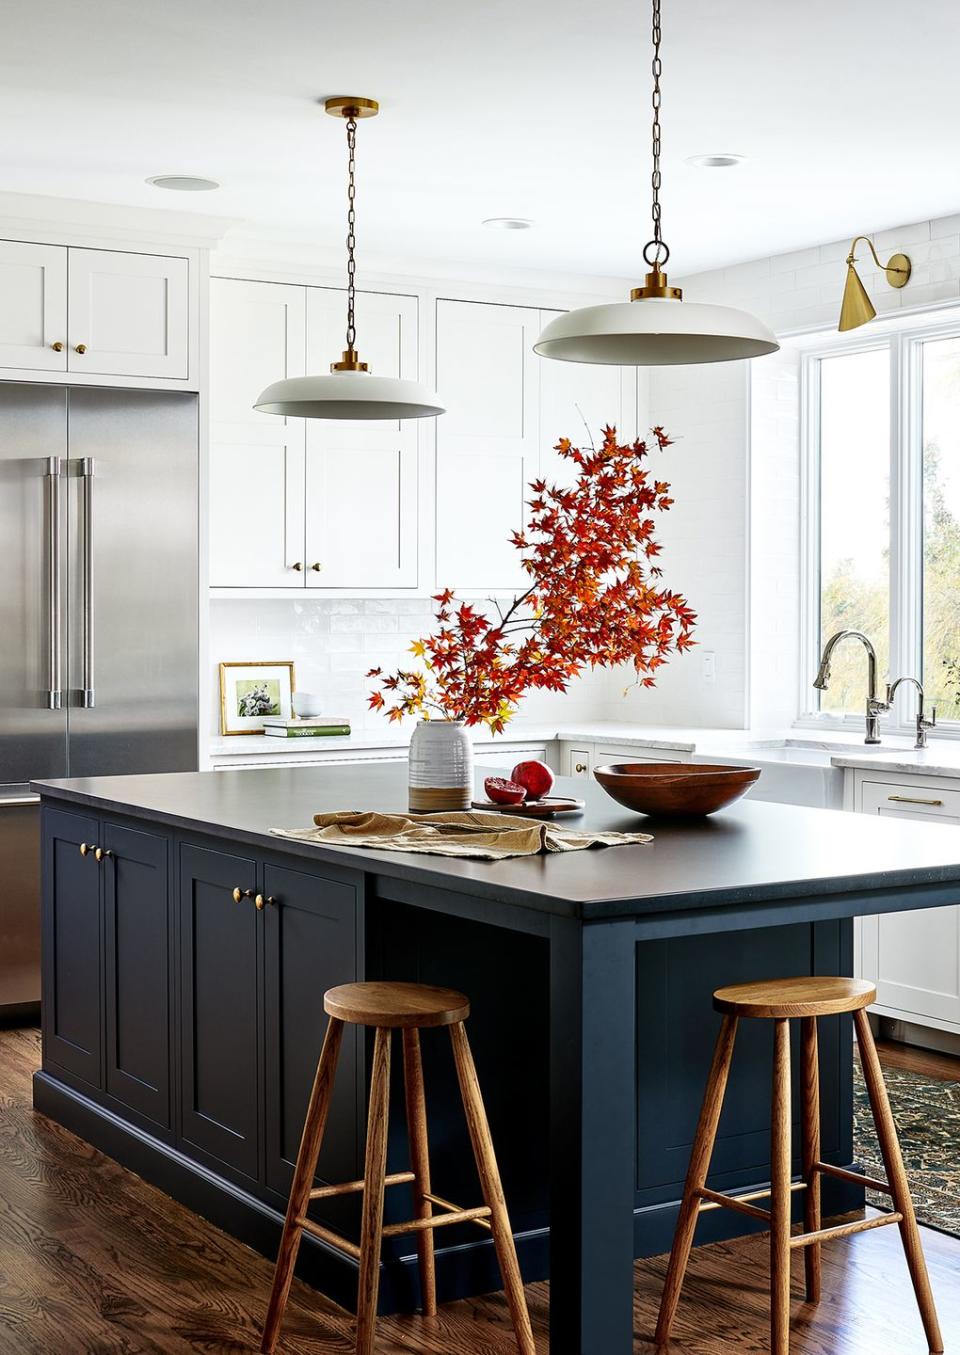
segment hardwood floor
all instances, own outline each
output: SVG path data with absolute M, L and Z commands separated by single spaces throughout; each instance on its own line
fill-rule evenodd
M 30 1075 L 39 1061 L 39 1034 L 33 1029 L 0 1029 L 0 1355 L 229 1355 L 256 1352 L 272 1274 L 271 1264 L 31 1110 Z M 794 1269 L 792 1355 L 923 1355 L 926 1350 L 896 1231 L 891 1227 L 824 1248 L 823 1303 L 814 1310 L 801 1303 L 802 1261 Z M 670 1351 L 685 1355 L 763 1355 L 767 1350 L 768 1273 L 766 1237 L 694 1250 Z M 502 1294 L 446 1306 L 436 1318 L 386 1318 L 378 1323 L 378 1355 L 515 1355 L 509 1317 Z M 352 1318 L 295 1280 L 280 1349 L 288 1355 L 348 1355 L 352 1350 Z M 947 1349 L 960 1349 L 960 1241 L 924 1229 L 924 1241 Z M 652 1337 L 666 1257 L 637 1264 L 635 1352 L 653 1352 Z M 546 1352 L 546 1285 L 526 1287 L 539 1352 Z
M 951 1055 L 891 1041 L 877 1040 L 877 1047 L 884 1067 L 897 1068 L 927 1077 L 950 1082 L 960 1082 L 960 1058 Z

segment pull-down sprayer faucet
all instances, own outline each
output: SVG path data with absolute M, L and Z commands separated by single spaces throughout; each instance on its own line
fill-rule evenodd
M 877 688 L 877 658 L 875 650 L 869 638 L 859 630 L 844 629 L 831 636 L 824 647 L 818 672 L 812 686 L 819 690 L 826 690 L 830 679 L 830 666 L 833 653 L 838 644 L 845 639 L 852 638 L 861 642 L 866 650 L 868 661 L 868 689 L 865 708 L 866 736 L 864 742 L 869 745 L 875 745 L 881 742 L 879 735 L 879 716 L 889 710 L 889 704 L 879 698 Z

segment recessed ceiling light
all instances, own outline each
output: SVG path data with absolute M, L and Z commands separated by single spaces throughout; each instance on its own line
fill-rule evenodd
M 491 229 L 513 231 L 531 229 L 534 223 L 529 219 L 513 217 L 487 218 L 481 223 L 486 227 Z
M 728 153 L 713 153 L 690 156 L 685 162 L 695 167 L 716 168 L 734 167 L 742 163 L 746 157 L 738 154 Z
M 192 192 L 200 192 L 216 190 L 220 187 L 219 183 L 211 179 L 182 175 L 161 175 L 148 178 L 145 182 L 159 188 L 173 191 Z

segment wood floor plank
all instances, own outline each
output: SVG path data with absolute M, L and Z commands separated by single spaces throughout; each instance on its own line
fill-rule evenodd
M 30 1076 L 40 1060 L 38 1031 L 0 1028 L 0 1355 L 252 1355 L 256 1350 L 273 1272 L 269 1262 L 32 1110 Z M 923 1355 L 927 1351 L 895 1229 L 886 1229 L 823 1248 L 823 1301 L 816 1310 L 803 1304 L 803 1264 L 794 1261 L 791 1355 Z M 763 1234 L 744 1241 L 694 1249 L 670 1350 L 677 1355 L 765 1355 L 768 1346 L 768 1240 Z M 397 1317 L 379 1320 L 376 1355 L 516 1355 L 509 1313 L 502 1293 L 444 1306 L 435 1318 Z M 353 1355 L 353 1317 L 298 1281 L 294 1281 L 279 1351 L 286 1355 Z M 923 1229 L 924 1243 L 948 1349 L 960 1347 L 960 1241 Z M 636 1355 L 654 1355 L 652 1337 L 666 1265 L 665 1257 L 637 1263 L 635 1305 Z M 539 1355 L 547 1355 L 547 1285 L 525 1287 Z

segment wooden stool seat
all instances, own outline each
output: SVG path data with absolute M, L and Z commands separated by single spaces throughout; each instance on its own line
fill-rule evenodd
M 713 994 L 714 1009 L 722 1013 L 745 1018 L 778 1019 L 806 1018 L 853 1012 L 865 1008 L 876 1001 L 876 988 L 868 982 L 850 978 L 813 976 L 761 981 L 723 987 Z
M 944 1350 L 911 1195 L 879 1059 L 865 1008 L 877 997 L 873 986 L 858 979 L 814 977 L 748 983 L 721 988 L 714 993 L 714 1007 L 723 1014 L 692 1149 L 654 1338 L 658 1349 L 668 1345 L 699 1216 L 704 1210 L 729 1209 L 766 1224 L 770 1231 L 770 1355 L 789 1355 L 791 1258 L 795 1250 L 803 1250 L 807 1302 L 820 1302 L 822 1243 L 879 1227 L 898 1226 L 930 1353 Z M 770 1185 L 732 1195 L 708 1188 L 707 1181 L 734 1050 L 738 1022 L 742 1017 L 772 1019 L 774 1036 Z M 887 1180 L 872 1179 L 822 1159 L 819 1088 L 818 1017 L 853 1013 L 860 1059 Z M 824 1175 L 890 1195 L 892 1212 L 824 1228 L 821 1221 L 821 1183 Z M 802 1169 L 798 1181 L 793 1180 L 790 1019 L 801 1019 L 800 1117 Z M 791 1203 L 795 1192 L 802 1192 L 804 1222 L 801 1232 L 793 1232 Z M 769 1198 L 769 1210 L 757 1202 Z
M 406 982 L 355 982 L 332 988 L 324 994 L 324 1010 L 330 1016 L 347 1023 L 382 1029 L 427 1028 L 450 1026 L 467 1019 L 470 1012 L 469 999 L 453 989 Z
M 328 990 L 323 999 L 329 1019 L 304 1124 L 261 1343 L 262 1355 L 273 1355 L 277 1345 L 302 1234 L 306 1232 L 357 1263 L 357 1325 L 355 1355 L 374 1355 L 382 1238 L 412 1233 L 417 1240 L 422 1313 L 432 1318 L 437 1312 L 434 1242 L 434 1230 L 465 1223 L 491 1234 L 503 1281 L 519 1355 L 536 1355 L 520 1269 L 486 1113 L 464 1024 L 470 1010 L 468 998 L 455 990 L 413 983 L 354 982 Z M 448 1026 L 458 1083 L 484 1204 L 464 1209 L 432 1192 L 425 1094 L 419 1030 Z M 345 1023 L 374 1028 L 364 1175 L 359 1181 L 313 1186 L 324 1137 Z M 392 1038 L 396 1029 L 401 1031 L 405 1103 L 411 1169 L 387 1174 L 387 1155 Z M 359 1243 L 336 1232 L 309 1214 L 311 1204 L 352 1193 L 363 1196 Z M 416 1214 L 410 1220 L 383 1225 L 385 1187 L 410 1186 Z

